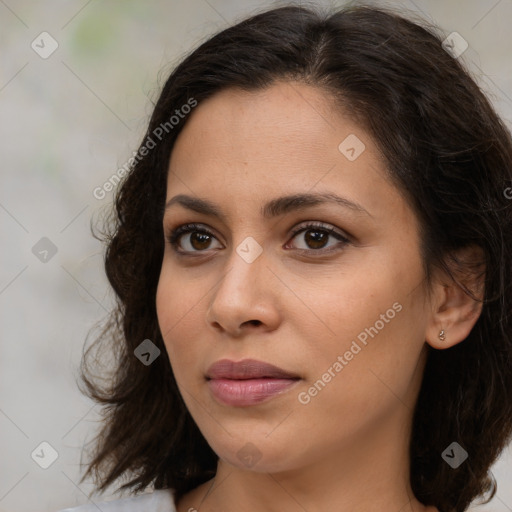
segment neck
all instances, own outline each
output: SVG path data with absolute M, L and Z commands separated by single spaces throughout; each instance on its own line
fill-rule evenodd
M 404 420 L 408 415 L 408 411 L 401 411 L 381 420 L 372 431 L 359 431 L 356 438 L 347 440 L 337 448 L 331 447 L 327 453 L 315 453 L 315 460 L 308 454 L 303 454 L 311 463 L 300 467 L 273 473 L 252 471 L 234 466 L 219 458 L 216 477 L 185 495 L 178 505 L 178 512 L 211 512 L 221 510 L 227 512 L 284 512 L 318 512 L 328 510 L 352 512 L 436 512 L 437 508 L 424 506 L 413 496 L 409 479 L 409 455 L 408 451 L 410 426 Z

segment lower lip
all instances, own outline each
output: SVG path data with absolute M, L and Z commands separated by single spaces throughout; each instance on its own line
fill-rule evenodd
M 212 379 L 207 381 L 210 389 L 217 400 L 226 405 L 235 406 L 248 406 L 258 404 L 286 391 L 292 386 L 298 382 L 298 379 L 259 378 L 257 379 L 237 380 L 227 379 Z

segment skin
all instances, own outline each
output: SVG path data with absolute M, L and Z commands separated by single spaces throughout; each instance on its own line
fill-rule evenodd
M 186 494 L 177 504 L 177 511 L 318 511 L 332 510 L 358 512 L 437 511 L 420 503 L 413 495 L 409 480 L 408 447 L 413 409 L 420 387 L 428 345 L 441 350 L 464 340 L 478 318 L 480 308 L 439 273 L 428 296 L 421 260 L 417 219 L 397 188 L 386 179 L 384 161 L 369 134 L 341 112 L 323 90 L 296 82 L 278 82 L 263 91 L 249 92 L 228 88 L 196 106 L 176 142 L 170 159 L 167 200 L 180 193 L 207 199 L 223 210 L 225 219 L 194 212 L 176 203 L 167 209 L 163 220 L 164 232 L 193 221 L 213 234 L 206 242 L 193 242 L 190 233 L 182 235 L 179 247 L 193 256 L 179 256 L 166 241 L 156 300 L 159 323 L 179 389 L 194 420 L 219 459 L 216 477 Z M 209 366 L 223 357 L 237 361 L 248 357 L 268 362 L 302 377 L 294 388 L 250 408 L 221 405 L 210 392 L 204 377 Z M 261 217 L 260 209 L 267 201 L 283 195 L 309 192 L 333 192 L 361 205 L 368 214 L 334 204 L 318 205 L 270 219 Z M 376 323 L 396 302 L 402 307 L 350 361 L 305 405 L 297 397 L 309 390 L 350 347 L 359 334 Z M 324 232 L 323 244 L 315 241 L 316 228 L 291 236 L 292 229 L 309 221 L 320 222 L 350 236 L 345 244 Z M 352 162 L 337 147 L 351 133 L 365 143 L 365 150 Z M 263 252 L 250 264 L 235 251 L 249 236 L 256 240 Z M 236 455 L 249 441 L 260 458 L 251 468 Z M 444 343 L 437 336 L 442 328 L 447 333 Z

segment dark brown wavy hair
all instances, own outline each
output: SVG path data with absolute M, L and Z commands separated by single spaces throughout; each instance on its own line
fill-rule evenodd
M 84 477 L 93 476 L 98 491 L 103 491 L 119 479 L 128 480 L 119 489 L 137 493 L 148 487 L 174 489 L 177 498 L 215 475 L 218 458 L 200 432 L 179 393 L 157 321 L 155 300 L 164 247 L 162 222 L 169 160 L 175 140 L 188 119 L 184 114 L 176 125 L 170 118 L 185 105 L 203 101 L 228 86 L 250 91 L 265 89 L 280 79 L 298 81 L 321 89 L 372 134 L 386 162 L 389 175 L 420 220 L 425 283 L 430 284 L 434 266 L 443 269 L 456 280 L 454 269 L 465 270 L 453 256 L 456 250 L 473 244 L 482 248 L 485 260 L 483 311 L 467 339 L 449 349 L 430 349 L 420 392 L 414 412 L 410 452 L 410 480 L 415 497 L 425 505 L 434 505 L 442 512 L 464 512 L 475 498 L 490 492 L 487 503 L 496 493 L 496 483 L 489 470 L 512 436 L 512 200 L 506 196 L 512 184 L 512 140 L 509 132 L 464 65 L 443 48 L 440 29 L 388 9 L 357 5 L 327 12 L 318 8 L 289 5 L 258 13 L 212 36 L 182 60 L 168 78 L 157 101 L 138 154 L 115 194 L 115 206 L 104 220 L 100 239 L 106 243 L 105 270 L 116 297 L 116 306 L 81 360 L 82 391 L 102 405 L 102 428 L 93 441 L 94 448 Z M 469 453 L 469 458 L 454 470 L 440 455 L 455 440 Z M 151 365 L 145 367 L 133 352 L 147 338 L 163 352 Z M 152 139 L 156 147 L 143 151 Z

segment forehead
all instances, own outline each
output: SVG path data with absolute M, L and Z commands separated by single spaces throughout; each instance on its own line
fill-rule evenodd
M 229 196 L 237 200 L 233 206 L 239 208 L 252 203 L 259 208 L 264 199 L 288 193 L 325 192 L 331 191 L 350 197 L 370 210 L 377 211 L 388 208 L 391 202 L 403 207 L 399 193 L 386 177 L 383 160 L 376 145 L 368 133 L 338 109 L 329 94 L 318 88 L 295 82 L 279 82 L 263 90 L 249 92 L 234 88 L 221 91 L 198 105 L 191 114 L 176 141 L 170 160 L 167 199 L 179 193 L 211 198 L 223 202 Z
M 198 105 L 192 114 L 177 141 L 187 138 L 202 139 L 202 144 L 196 145 L 197 156 L 204 156 L 205 148 L 212 155 L 228 152 L 240 157 L 245 153 L 263 158 L 267 155 L 273 158 L 276 150 L 287 149 L 308 152 L 311 148 L 328 149 L 331 142 L 325 138 L 326 132 L 339 131 L 340 127 L 333 124 L 332 101 L 323 90 L 295 82 L 278 82 L 267 88 L 254 91 L 246 91 L 236 88 L 231 88 L 220 91 Z

